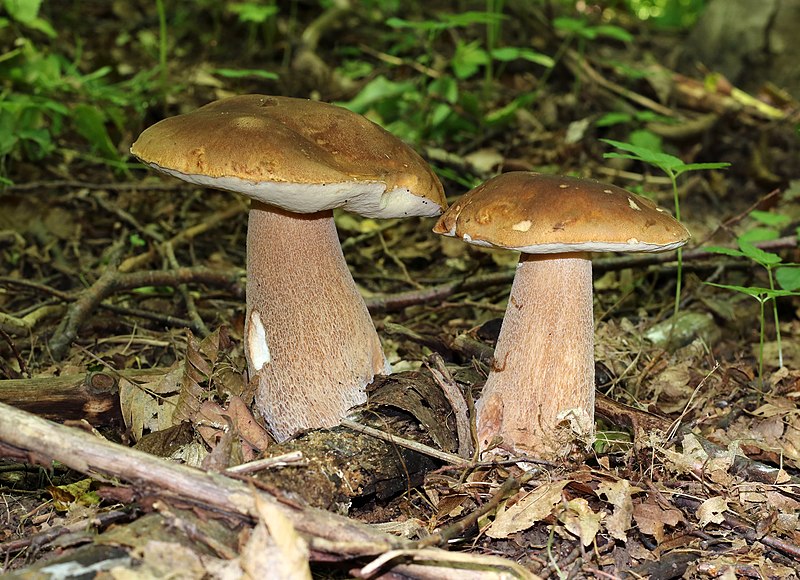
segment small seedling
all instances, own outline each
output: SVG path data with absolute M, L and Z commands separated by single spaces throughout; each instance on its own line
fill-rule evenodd
M 731 164 L 726 162 L 706 163 L 695 163 L 687 164 L 677 157 L 650 148 L 609 139 L 600 140 L 611 145 L 625 152 L 621 153 L 613 152 L 604 154 L 604 158 L 623 158 L 642 162 L 659 168 L 669 177 L 672 187 L 674 200 L 675 218 L 681 221 L 680 206 L 677 183 L 677 179 L 680 175 L 689 171 L 718 169 L 727 168 Z M 678 266 L 677 271 L 675 299 L 673 317 L 677 316 L 679 311 L 682 280 L 682 249 L 678 248 L 677 253 Z
M 778 350 L 779 366 L 783 367 L 783 355 L 777 305 L 777 298 L 785 296 L 800 296 L 800 264 L 784 263 L 781 257 L 777 254 L 760 249 L 755 244 L 762 241 L 777 239 L 781 233 L 775 227 L 787 224 L 790 220 L 789 216 L 754 210 L 750 215 L 763 225 L 749 230 L 737 238 L 738 249 L 714 246 L 707 248 L 709 252 L 736 257 L 744 257 L 763 267 L 767 272 L 769 287 L 746 286 L 730 285 L 707 282 L 707 284 L 741 293 L 750 296 L 758 301 L 760 305 L 759 365 L 758 369 L 759 383 L 763 386 L 763 354 L 765 334 L 765 305 L 771 300 L 776 334 L 776 342 Z

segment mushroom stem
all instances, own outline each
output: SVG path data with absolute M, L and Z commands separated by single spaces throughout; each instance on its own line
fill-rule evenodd
M 554 457 L 568 449 L 573 435 L 557 427 L 561 421 L 575 419 L 582 432 L 591 435 L 594 428 L 594 358 L 592 280 L 591 262 L 587 253 L 567 253 L 546 255 L 521 255 L 497 345 L 492 369 L 477 407 L 478 436 L 481 448 L 486 449 L 497 435 L 503 438 L 502 447 L 530 453 L 539 457 Z
M 366 401 L 365 386 L 371 382 L 375 374 L 387 372 L 387 364 L 373 322 L 345 262 L 331 210 L 302 215 L 290 213 L 259 202 L 253 202 L 249 215 L 247 247 L 247 315 L 245 327 L 246 354 L 252 380 L 257 380 L 256 404 L 272 434 L 281 441 L 308 427 L 328 427 L 337 424 L 350 408 Z

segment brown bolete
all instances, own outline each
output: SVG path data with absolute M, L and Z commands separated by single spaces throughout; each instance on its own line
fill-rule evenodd
M 257 380 L 256 404 L 273 436 L 282 441 L 304 428 L 333 426 L 353 406 L 365 402 L 365 386 L 388 368 L 374 325 L 345 262 L 333 218 L 333 208 L 342 208 L 368 217 L 383 218 L 438 215 L 446 205 L 441 184 L 425 161 L 403 142 L 364 117 L 337 106 L 303 99 L 257 95 L 244 95 L 216 101 L 190 113 L 166 119 L 146 129 L 130 149 L 134 155 L 155 169 L 192 183 L 242 193 L 252 199 L 247 233 L 247 310 L 245 328 L 245 345 L 250 375 Z
M 502 447 L 542 457 L 554 457 L 568 448 L 569 435 L 557 427 L 565 420 L 572 420 L 588 437 L 594 433 L 594 343 L 591 252 L 656 252 L 677 249 L 691 237 L 685 227 L 651 201 L 619 188 L 592 180 L 514 171 L 493 178 L 464 195 L 442 215 L 434 229 L 435 233 L 458 237 L 471 244 L 516 250 L 521 254 L 494 357 L 493 367 L 476 407 L 479 444 L 485 451 L 497 436 L 503 437 Z

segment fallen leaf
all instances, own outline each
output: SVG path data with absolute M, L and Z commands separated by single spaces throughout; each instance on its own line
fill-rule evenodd
M 596 535 L 600 529 L 600 523 L 602 519 L 602 514 L 594 512 L 589 505 L 588 501 L 583 498 L 576 498 L 567 502 L 565 509 L 559 513 L 558 518 L 565 526 L 567 530 L 579 537 L 584 546 L 588 546 L 593 542 Z
M 604 495 L 609 503 L 614 506 L 613 513 L 605 519 L 605 526 L 610 535 L 614 538 L 621 541 L 627 541 L 627 530 L 631 528 L 633 513 L 633 505 L 632 494 L 642 491 L 642 489 L 631 485 L 628 480 L 621 479 L 611 482 L 604 481 L 599 484 L 597 490 L 597 495 Z
M 274 505 L 257 494 L 255 497 L 259 520 L 240 556 L 240 564 L 248 578 L 279 578 L 289 580 L 312 580 L 309 565 L 309 549 L 305 540 L 298 534 L 290 520 Z
M 634 508 L 633 517 L 640 531 L 646 534 L 652 535 L 659 543 L 663 542 L 665 525 L 676 526 L 682 519 L 682 513 L 677 509 L 665 509 L 658 505 L 653 498 L 648 497 L 639 503 L 634 503 Z
M 562 502 L 562 491 L 569 482 L 566 480 L 546 483 L 536 488 L 523 497 L 515 504 L 498 512 L 492 525 L 486 530 L 486 534 L 490 537 L 498 539 L 506 538 L 512 534 L 529 528 L 534 524 L 552 514 L 554 507 Z
M 724 520 L 724 513 L 728 508 L 727 500 L 721 496 L 717 496 L 706 500 L 698 507 L 697 512 L 700 526 L 704 527 L 710 523 L 721 524 Z

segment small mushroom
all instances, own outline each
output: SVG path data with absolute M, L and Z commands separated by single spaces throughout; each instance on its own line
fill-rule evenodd
M 252 199 L 247 234 L 247 309 L 245 329 L 245 350 L 251 376 L 257 380 L 256 404 L 272 434 L 281 441 L 303 429 L 336 425 L 351 407 L 366 401 L 365 388 L 376 374 L 389 371 L 374 325 L 345 262 L 333 219 L 333 208 L 342 208 L 368 217 L 383 218 L 439 215 L 446 204 L 441 183 L 425 162 L 407 145 L 364 117 L 337 106 L 302 99 L 256 95 L 244 95 L 216 101 L 190 113 L 163 120 L 145 130 L 131 148 L 133 155 L 158 170 L 192 183 L 242 193 Z
M 516 250 L 521 254 L 495 353 L 493 365 L 477 407 L 478 442 L 483 451 L 490 447 L 496 435 L 502 437 L 504 448 L 541 457 L 554 457 L 568 449 L 569 435 L 556 428 L 566 419 L 591 438 L 594 432 L 594 354 L 591 252 L 656 252 L 672 250 L 684 245 L 691 236 L 685 227 L 651 201 L 614 186 L 591 180 L 513 171 L 493 178 L 464 195 L 441 216 L 433 232 L 461 238 L 472 244 Z

